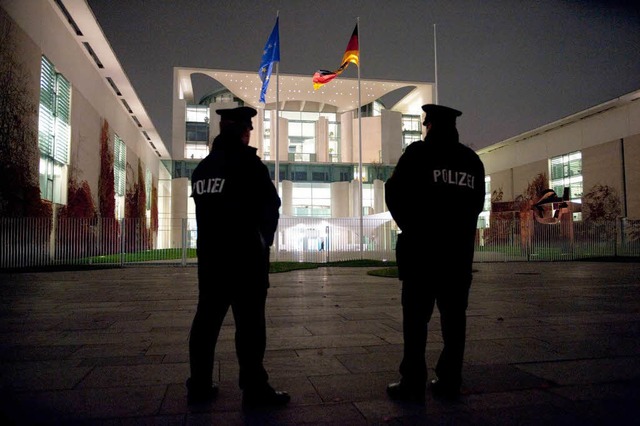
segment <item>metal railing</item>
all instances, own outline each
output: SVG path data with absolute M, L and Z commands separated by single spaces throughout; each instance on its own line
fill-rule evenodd
M 62 218 L 56 220 L 41 218 L 0 218 L 0 269 L 36 267 L 58 265 L 116 265 L 166 263 L 186 266 L 197 263 L 196 248 L 197 231 L 194 219 L 163 219 L 157 232 L 150 230 L 146 221 L 134 219 L 110 220 L 93 220 Z M 492 221 L 491 227 L 477 230 L 475 262 L 555 261 L 605 257 L 640 257 L 640 221 L 577 222 L 566 225 L 544 225 L 533 221 L 523 228 L 517 219 L 506 221 Z M 280 261 L 323 263 L 364 259 L 395 261 L 395 247 L 398 229 L 392 220 L 384 218 L 314 218 L 288 217 L 280 219 L 276 239 L 271 251 L 271 261 Z

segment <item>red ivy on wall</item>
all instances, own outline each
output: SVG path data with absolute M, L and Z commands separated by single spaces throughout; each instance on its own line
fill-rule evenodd
M 91 188 L 86 180 L 78 184 L 74 178 L 70 178 L 68 188 L 67 204 L 61 207 L 58 211 L 56 241 L 56 251 L 57 255 L 65 257 L 69 256 L 88 255 L 92 254 L 95 246 L 96 237 L 97 211 L 91 195 Z
M 120 227 L 115 215 L 115 192 L 114 169 L 114 155 L 111 149 L 109 134 L 109 125 L 106 119 L 102 125 L 100 139 L 100 172 L 98 184 L 98 197 L 99 205 L 98 207 L 102 225 L 101 229 L 100 238 L 102 250 L 106 253 L 114 253 L 118 251 L 119 247 L 118 237 L 120 232 Z
M 158 201 L 158 190 L 156 186 L 152 182 L 151 199 L 151 211 L 150 226 L 150 230 L 154 233 L 158 232 L 159 224 Z
M 146 186 L 145 184 L 143 170 L 141 161 L 138 158 L 137 184 L 136 182 L 126 193 L 125 204 L 125 218 L 131 218 L 145 220 L 146 218 Z
M 69 182 L 68 190 L 67 203 L 66 205 L 61 207 L 58 213 L 60 217 L 77 218 L 91 219 L 93 223 L 97 217 L 97 211 L 91 194 L 91 190 L 88 182 L 84 179 L 79 185 L 72 177 Z
M 38 147 L 38 93 L 29 72 L 25 67 L 18 48 L 19 44 L 16 34 L 19 30 L 12 20 L 5 17 L 3 12 L 2 23 L 0 30 L 0 218 L 22 218 L 29 217 L 52 218 L 52 204 L 48 201 L 42 200 L 38 177 L 38 171 L 40 154 Z M 38 221 L 43 226 L 47 221 Z M 48 235 L 46 230 L 41 234 Z
M 130 220 L 125 221 L 127 225 L 127 249 L 131 251 L 142 249 L 146 250 L 150 248 L 150 234 L 146 222 L 146 187 L 144 179 L 143 168 L 140 159 L 138 161 L 137 182 L 126 192 L 125 201 L 125 218 Z
M 99 209 L 100 217 L 104 219 L 111 218 L 115 219 L 115 192 L 114 169 L 114 155 L 110 147 L 109 126 L 107 120 L 104 120 L 102 125 L 100 141 L 100 172 L 98 186 L 98 191 Z

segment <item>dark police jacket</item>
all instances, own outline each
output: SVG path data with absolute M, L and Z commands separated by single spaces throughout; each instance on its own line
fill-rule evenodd
M 256 154 L 256 148 L 246 146 L 238 139 L 222 134 L 215 138 L 211 153 L 198 164 L 191 177 L 192 194 L 196 207 L 198 263 L 222 278 L 230 278 L 253 282 L 258 279 L 268 287 L 269 248 L 273 243 L 279 217 L 280 198 L 270 176 L 268 169 Z
M 400 279 L 404 279 L 434 274 L 425 265 L 442 267 L 453 265 L 451 269 L 444 272 L 470 274 L 472 267 L 477 219 L 483 208 L 485 194 L 484 167 L 477 154 L 471 149 L 458 142 L 456 130 L 452 135 L 427 135 L 424 141 L 411 143 L 400 158 L 392 175 L 385 184 L 385 201 L 392 216 L 401 230 L 396 247 L 396 255 Z

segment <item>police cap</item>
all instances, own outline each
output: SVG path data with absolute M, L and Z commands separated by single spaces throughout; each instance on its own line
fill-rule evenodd
M 451 124 L 455 125 L 456 118 L 462 115 L 462 112 L 452 108 L 440 105 L 432 104 L 426 104 L 422 106 L 422 109 L 425 113 L 425 118 L 423 124 L 425 126 L 429 123 L 434 123 L 439 122 Z
M 221 116 L 221 121 L 220 119 L 222 125 L 229 123 L 236 123 L 245 124 L 251 130 L 253 130 L 252 121 L 252 117 L 257 116 L 257 110 L 253 108 L 244 106 L 231 109 L 217 109 L 215 112 Z

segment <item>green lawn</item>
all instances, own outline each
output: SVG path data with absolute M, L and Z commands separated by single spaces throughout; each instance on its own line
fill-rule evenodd
M 277 273 L 303 269 L 312 269 L 320 267 L 379 267 L 381 268 L 366 272 L 370 275 L 384 277 L 397 278 L 397 269 L 395 262 L 386 262 L 375 260 L 363 259 L 365 260 L 360 260 L 320 263 L 298 262 L 271 262 L 270 273 Z
M 139 251 L 131 253 L 117 253 L 109 255 L 97 256 L 81 259 L 78 263 L 87 264 L 120 263 L 124 255 L 124 263 L 130 263 L 150 261 L 177 260 L 182 258 L 182 249 L 178 248 L 172 249 L 163 249 Z M 197 258 L 196 249 L 187 249 L 187 258 Z
M 270 273 L 279 273 L 305 269 L 314 269 L 320 267 L 380 267 L 383 269 L 369 271 L 369 275 L 397 277 L 397 270 L 395 262 L 385 262 L 376 260 L 364 259 L 362 260 L 343 261 L 323 263 L 299 262 L 272 262 L 270 266 Z M 123 261 L 125 263 L 135 263 L 153 261 L 174 260 L 178 260 L 182 258 L 182 249 L 161 249 L 157 250 L 149 250 L 132 253 L 116 254 L 86 258 L 81 259 L 78 264 L 88 265 L 105 264 L 118 264 Z M 187 258 L 193 259 L 197 258 L 196 249 L 187 249 Z

